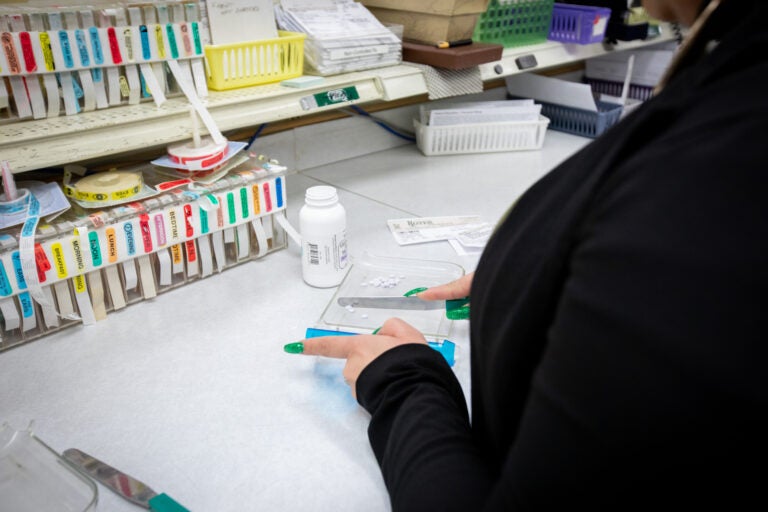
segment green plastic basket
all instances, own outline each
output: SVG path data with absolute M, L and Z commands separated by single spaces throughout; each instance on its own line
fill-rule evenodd
M 477 22 L 473 36 L 473 40 L 481 42 L 501 44 L 505 47 L 521 46 L 546 42 L 549 31 L 555 0 L 491 0 L 486 11 Z

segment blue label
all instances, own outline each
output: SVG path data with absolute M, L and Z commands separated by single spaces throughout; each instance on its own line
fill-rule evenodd
M 59 38 L 65 66 L 66 68 L 70 68 L 74 67 L 74 60 L 67 32 L 63 30 L 59 30 Z
M 142 49 L 142 53 L 144 60 L 151 60 L 151 50 L 148 33 L 147 25 L 140 25 L 139 29 Z
M 22 311 L 23 318 L 28 318 L 34 315 L 34 309 L 32 300 L 28 292 L 24 292 L 18 296 Z
M 131 222 L 126 222 L 123 227 L 125 233 L 127 245 L 127 249 L 128 255 L 134 255 L 136 251 L 135 241 L 133 231 L 133 226 Z
M 27 217 L 22 229 L 21 236 L 24 237 L 32 237 L 34 234 L 39 219 L 36 215 L 35 217 Z
M 74 74 L 72 77 L 72 83 L 76 99 L 77 98 L 82 98 L 84 94 L 82 89 L 78 81 L 75 76 Z M 79 110 L 79 104 L 78 106 L 78 112 Z
M 277 177 L 275 181 L 276 195 L 276 199 L 277 207 L 280 208 L 283 206 L 283 198 L 282 181 L 281 177 Z
M 0 260 L 0 296 L 6 297 L 11 295 L 12 291 L 2 260 Z
M 40 206 L 39 202 L 34 195 L 31 195 L 30 198 L 28 215 L 31 216 L 38 216 L 40 212 Z
M 12 262 L 14 269 L 14 273 L 19 289 L 23 290 L 27 288 L 27 286 L 24 278 L 22 264 L 20 259 L 20 255 L 18 251 L 14 251 L 12 254 Z
M 98 82 L 97 83 L 102 81 L 103 75 L 101 68 L 92 68 L 92 74 L 94 82 Z
M 101 44 L 99 37 L 99 32 L 97 27 L 90 27 L 89 30 L 92 52 L 93 50 L 94 60 L 97 65 L 100 65 L 104 63 L 104 56 L 102 51 Z
M 82 66 L 90 66 L 90 57 L 89 55 L 84 31 L 79 29 L 75 31 L 75 36 L 80 58 Z

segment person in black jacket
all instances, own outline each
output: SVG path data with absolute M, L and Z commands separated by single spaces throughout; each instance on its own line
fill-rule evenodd
M 739 510 L 744 504 L 765 503 L 768 483 L 768 239 L 768 2 L 753 0 L 645 0 L 644 4 L 651 16 L 692 26 L 656 96 L 533 185 L 518 201 L 490 239 L 474 273 L 457 282 L 421 293 L 424 300 L 464 296 L 471 285 L 471 420 L 459 382 L 440 355 L 426 346 L 420 333 L 397 318 L 387 321 L 377 335 L 304 339 L 304 353 L 347 358 L 344 374 L 360 404 L 371 413 L 369 436 L 395 510 L 517 510 L 577 506 L 604 509 L 725 507 Z

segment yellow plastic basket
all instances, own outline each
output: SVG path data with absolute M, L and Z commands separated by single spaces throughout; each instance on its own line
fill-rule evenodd
M 278 38 L 223 45 L 205 45 L 207 83 L 209 88 L 215 90 L 225 90 L 274 82 L 303 75 L 304 41 L 306 34 L 286 31 L 278 31 Z

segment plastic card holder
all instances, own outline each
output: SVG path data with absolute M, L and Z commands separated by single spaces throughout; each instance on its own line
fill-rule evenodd
M 330 302 L 323 313 L 318 326 L 326 329 L 370 332 L 379 327 L 388 319 L 395 316 L 401 318 L 423 333 L 425 337 L 442 340 L 449 337 L 453 321 L 448 319 L 444 309 L 422 311 L 362 308 L 348 308 L 338 305 L 337 298 L 345 296 L 401 296 L 417 287 L 429 287 L 447 283 L 461 277 L 465 272 L 461 266 L 450 262 L 383 257 L 364 253 L 361 257 L 354 260 L 350 269 Z M 397 281 L 392 287 L 379 287 L 372 283 L 382 278 L 391 283 Z

